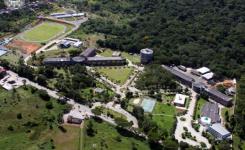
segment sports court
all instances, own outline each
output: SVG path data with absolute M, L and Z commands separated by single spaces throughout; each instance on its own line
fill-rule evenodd
M 156 103 L 156 100 L 153 99 L 148 97 L 141 98 L 143 99 L 143 100 L 141 104 L 141 107 L 145 110 L 143 111 L 149 113 L 152 112 Z
M 38 25 L 20 34 L 19 37 L 23 40 L 30 42 L 37 42 L 41 43 L 42 42 L 46 42 L 51 40 L 65 33 L 67 28 L 66 25 L 58 23 L 52 22 L 43 22 Z
M 8 48 L 13 49 L 21 50 L 22 53 L 26 54 L 30 54 L 38 50 L 41 46 L 40 44 L 28 42 L 20 40 L 17 40 L 15 39 L 11 41 L 7 46 Z

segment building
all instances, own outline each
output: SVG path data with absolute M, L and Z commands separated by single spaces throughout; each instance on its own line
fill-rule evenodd
M 188 86 L 191 87 L 192 87 L 192 83 L 196 81 L 194 79 L 179 71 L 171 67 L 166 66 L 164 65 L 161 66 L 175 76 L 177 80 L 183 84 Z
M 64 41 L 68 41 L 74 46 L 72 47 L 78 48 L 82 46 L 83 42 L 78 39 L 72 38 L 68 38 L 68 37 L 64 39 Z
M 71 42 L 66 40 L 64 40 L 60 42 L 59 45 L 60 48 L 67 48 L 71 47 Z
M 83 120 L 83 119 L 71 116 L 70 114 L 67 118 L 67 123 L 76 124 L 81 124 Z
M 201 75 L 203 75 L 210 72 L 210 69 L 206 67 L 202 67 L 198 69 L 195 70 Z
M 96 49 L 94 48 L 88 48 L 80 54 L 80 56 L 87 57 L 92 57 L 96 55 Z
M 54 14 L 49 15 L 58 19 L 66 18 L 77 17 L 83 17 L 87 15 L 84 13 L 74 13 L 70 14 L 66 13 L 52 13 Z
M 208 88 L 210 89 L 205 89 L 206 94 L 213 100 L 225 106 L 227 106 L 227 107 L 232 105 L 232 98 L 222 93 L 216 89 L 212 88 Z
M 152 50 L 148 48 L 144 49 L 143 48 L 140 52 L 141 58 L 141 64 L 146 64 L 150 63 L 153 59 L 153 50 Z
M 214 73 L 212 72 L 208 72 L 210 73 L 207 73 L 203 75 L 202 74 L 202 78 L 208 81 L 212 79 L 213 79 Z
M 126 63 L 126 59 L 125 59 L 121 57 L 87 57 L 86 64 L 86 65 L 93 66 L 110 66 L 125 65 Z
M 227 89 L 226 92 L 227 95 L 234 96 L 236 93 L 236 88 L 235 87 L 231 87 Z
M 208 127 L 207 131 L 213 135 L 213 137 L 214 135 L 216 139 L 221 140 L 227 139 L 227 138 L 231 136 L 231 133 L 227 130 L 219 123 L 216 123 Z
M 117 57 L 121 56 L 121 52 L 116 52 L 118 51 L 114 52 L 113 51 L 112 57 Z
M 201 117 L 208 118 L 210 119 L 210 123 L 214 124 L 215 123 L 220 123 L 221 121 L 219 114 L 219 109 L 218 104 L 210 103 L 212 102 L 206 102 L 204 106 L 201 109 Z M 203 123 L 202 121 L 201 119 L 201 123 Z
M 4 46 L 1 46 L 0 44 L 0 56 L 2 56 L 6 54 L 9 50 Z
M 5 5 L 10 8 L 15 9 L 23 7 L 25 3 L 25 0 L 4 0 Z
M 176 94 L 176 95 L 174 99 L 174 105 L 181 107 L 185 107 L 186 99 L 188 96 L 181 94 Z
M 187 71 L 187 68 L 184 66 L 183 65 L 179 65 L 178 68 L 179 69 L 185 72 Z
M 195 92 L 200 93 L 201 93 L 207 88 L 205 84 L 201 82 L 194 82 L 192 88 Z
M 72 58 L 66 57 L 62 57 L 58 58 L 46 58 L 43 60 L 43 64 L 45 65 L 49 65 L 60 66 L 71 65 L 73 63 L 71 59 Z

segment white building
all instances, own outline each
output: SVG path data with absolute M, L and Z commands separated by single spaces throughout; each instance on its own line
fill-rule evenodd
M 211 80 L 213 78 L 214 74 L 213 72 L 208 72 L 210 73 L 207 73 L 203 75 L 202 76 L 203 79 L 207 80 Z
M 176 94 L 175 98 L 174 99 L 174 105 L 178 106 L 183 107 L 185 106 L 186 98 L 189 96 L 181 94 Z
M 206 67 L 202 67 L 198 69 L 195 70 L 200 74 L 203 75 L 210 72 L 210 69 Z

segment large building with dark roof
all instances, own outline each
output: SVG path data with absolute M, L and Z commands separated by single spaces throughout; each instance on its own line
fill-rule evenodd
M 70 57 L 60 57 L 58 58 L 46 58 L 43 60 L 43 64 L 46 65 L 63 66 L 66 65 L 71 65 L 72 63 L 72 61 Z
M 179 81 L 183 84 L 188 85 L 190 87 L 192 87 L 192 84 L 195 80 L 192 78 L 188 76 L 183 73 L 182 73 L 179 71 L 174 69 L 174 68 L 163 65 L 162 67 L 174 75 L 178 81 Z
M 80 56 L 87 57 L 94 57 L 96 54 L 96 49 L 94 48 L 88 48 L 80 54 Z
M 219 103 L 225 106 L 231 106 L 232 104 L 232 98 L 222 93 L 216 89 L 212 88 L 208 88 L 210 89 L 206 89 L 205 92 L 208 94 L 209 98 L 210 98 Z
M 213 103 L 209 102 L 206 102 L 204 106 L 202 107 L 201 112 L 201 116 L 199 117 L 207 117 L 211 119 L 211 123 L 213 124 L 214 123 L 220 123 L 221 120 L 219 114 L 219 109 L 218 104 Z
M 47 58 L 43 60 L 43 64 L 46 65 L 62 66 L 67 65 L 79 64 L 93 66 L 110 66 L 121 65 L 125 65 L 126 63 L 126 59 L 121 57 L 96 57 L 96 50 L 93 48 L 89 48 L 84 51 L 84 52 L 80 54 L 80 56 L 69 58 L 71 57 L 53 58 Z
M 216 89 L 212 88 L 208 88 L 205 84 L 206 83 L 199 82 L 195 82 L 195 80 L 191 77 L 185 74 L 180 71 L 168 66 L 163 65 L 161 66 L 175 76 L 178 81 L 185 85 L 190 87 L 196 92 L 200 94 L 207 94 L 209 97 L 210 98 L 216 102 L 221 104 L 225 106 L 231 106 L 232 104 L 232 98 L 222 93 Z

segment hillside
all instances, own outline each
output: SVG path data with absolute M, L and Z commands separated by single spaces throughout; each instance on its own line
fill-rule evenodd
M 207 66 L 216 72 L 218 77 L 240 77 L 245 70 L 244 60 L 245 56 L 245 1 L 241 0 L 221 0 L 217 1 L 207 0 L 153 0 L 149 1 L 145 0 L 139 1 L 133 0 L 109 1 L 107 0 L 93 1 L 88 0 L 78 7 L 80 8 L 89 7 L 91 12 L 97 15 L 96 19 L 91 19 L 86 26 L 80 29 L 89 32 L 97 32 L 107 34 L 107 39 L 97 41 L 100 46 L 132 52 L 138 53 L 140 49 L 147 47 L 155 49 L 155 63 L 162 64 L 181 64 L 193 67 Z

